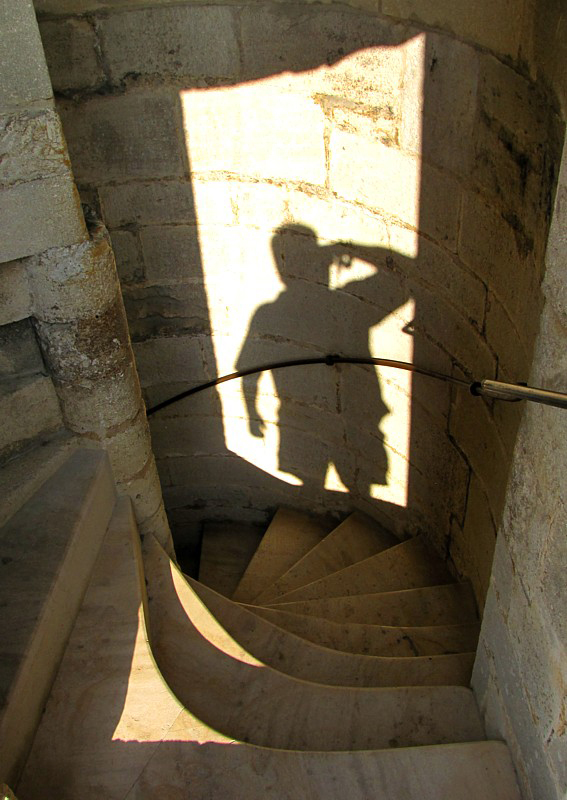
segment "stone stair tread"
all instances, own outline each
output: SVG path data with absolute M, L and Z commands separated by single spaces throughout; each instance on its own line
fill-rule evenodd
M 185 578 L 199 597 L 227 632 L 257 659 L 279 671 L 303 680 L 330 685 L 375 687 L 383 686 L 469 685 L 475 652 L 447 656 L 411 657 L 382 657 L 341 652 L 309 641 L 258 616 L 251 608 L 234 602 L 190 578 Z
M 115 502 L 115 490 L 109 462 L 105 452 L 97 450 L 77 450 L 54 472 L 0 530 L 0 639 L 3 644 L 3 661 L 0 676 L 0 760 L 5 778 L 9 779 L 19 771 L 31 742 L 80 605 Z
M 147 537 L 144 543 L 153 651 L 159 668 L 177 698 L 206 724 L 232 738 L 262 746 L 289 750 L 341 750 L 378 749 L 390 746 L 408 746 L 482 739 L 482 726 L 472 691 L 462 686 L 363 688 L 327 686 L 298 680 L 266 666 L 255 658 L 230 636 L 199 599 L 183 576 L 152 537 Z
M 330 526 L 322 521 L 300 512 L 285 508 L 279 508 L 267 529 L 232 598 L 241 602 L 253 602 L 260 593 L 274 582 L 322 540 L 330 531 Z
M 258 604 L 269 603 L 297 588 L 311 583 L 398 544 L 399 540 L 362 512 L 356 511 L 332 531 L 317 545 L 269 587 L 259 594 L 253 601 Z
M 472 652 L 476 650 L 480 628 L 479 622 L 460 625 L 418 626 L 384 626 L 360 623 L 338 623 L 318 617 L 303 615 L 261 607 L 248 606 L 252 611 L 278 626 L 314 643 L 334 649 L 367 655 L 408 657 L 441 655 Z
M 330 575 L 279 596 L 279 601 L 303 600 L 326 597 L 362 594 L 420 587 L 445 583 L 450 583 L 454 581 L 443 562 L 429 550 L 422 537 L 415 537 L 351 565 Z
M 208 522 L 203 525 L 203 533 L 199 571 L 199 581 L 228 597 L 233 594 L 261 541 L 262 535 L 257 526 L 244 523 Z
M 478 617 L 474 595 L 470 581 L 461 582 L 386 592 L 312 599 L 270 604 L 265 607 L 305 615 L 311 615 L 337 622 L 345 622 L 379 624 L 391 626 L 456 624 L 477 621 Z
M 209 800 L 216 798 L 258 800 L 296 800 L 300 798 L 324 798 L 328 800 L 402 800 L 509 800 L 521 800 L 509 754 L 504 743 L 494 741 L 350 753 L 303 752 L 297 753 L 239 746 L 223 747 L 212 744 L 188 751 L 187 743 L 174 740 L 175 732 L 171 732 L 160 744 L 157 752 L 124 800 L 146 800 L 153 797 L 185 797 L 186 786 L 191 786 L 191 800 Z
M 39 445 L 19 455 L 2 466 L 2 481 L 0 485 L 0 528 L 5 524 L 64 462 L 73 450 L 77 448 L 77 439 L 65 431 L 54 434 L 48 442 L 43 442 Z
M 145 800 L 155 797 L 185 796 L 189 785 L 192 799 L 274 797 L 291 800 L 301 796 L 349 797 L 364 800 L 371 796 L 389 800 L 421 798 L 476 800 L 492 796 L 501 800 L 519 800 L 506 748 L 498 743 L 474 741 L 469 744 L 356 752 L 299 752 L 257 747 L 225 737 L 184 708 L 164 681 L 152 655 L 145 620 L 146 602 L 138 536 L 129 500 L 123 497 L 118 503 L 93 573 L 22 778 L 15 790 L 26 800 L 56 797 L 60 800 L 124 800 Z

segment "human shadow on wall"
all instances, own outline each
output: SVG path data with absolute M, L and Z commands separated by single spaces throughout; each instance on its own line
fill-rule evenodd
M 387 255 L 383 248 L 343 243 L 319 244 L 314 230 L 304 225 L 282 225 L 274 234 L 271 241 L 274 262 L 285 287 L 274 301 L 260 306 L 254 313 L 236 364 L 237 370 L 245 370 L 263 361 L 284 360 L 290 346 L 310 344 L 305 357 L 337 352 L 370 359 L 369 331 L 407 300 L 404 284 L 394 272 L 382 269 Z M 278 423 L 280 438 L 278 461 L 279 470 L 299 478 L 312 496 L 324 491 L 329 465 L 333 465 L 342 484 L 351 494 L 369 498 L 372 484 L 387 485 L 388 459 L 380 424 L 390 410 L 385 404 L 375 370 L 366 370 L 365 401 L 361 414 L 359 374 L 351 369 L 343 382 L 335 369 L 308 366 L 297 375 L 297 368 L 275 369 L 272 373 L 279 405 Z M 249 432 L 262 439 L 266 427 L 259 407 L 261 376 L 257 373 L 243 377 L 243 390 L 247 407 Z M 347 282 L 337 290 L 330 286 L 330 271 L 334 264 L 347 272 L 355 256 L 374 266 L 376 270 L 371 277 Z M 360 483 L 356 443 L 348 441 L 356 429 L 367 431 L 365 459 L 373 470 Z M 307 429 L 312 446 L 301 446 Z M 313 411 L 306 426 L 306 406 Z M 377 303 L 365 303 L 363 299 L 378 299 Z

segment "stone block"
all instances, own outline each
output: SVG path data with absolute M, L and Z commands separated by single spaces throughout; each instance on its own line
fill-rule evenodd
M 139 240 L 139 233 L 127 230 L 116 230 L 111 233 L 112 246 L 114 253 L 119 277 L 122 285 L 127 285 L 141 283 L 144 279 L 145 274 L 144 267 L 144 263 Z
M 68 175 L 68 162 L 67 151 L 59 118 L 53 108 L 36 111 L 26 111 L 16 114 L 0 116 L 0 188 L 57 175 Z
M 136 287 L 132 286 L 124 287 L 123 298 L 128 320 L 129 329 L 133 341 L 141 341 L 162 336 L 180 336 L 188 334 L 197 335 L 208 333 L 210 328 L 207 300 L 200 287 L 188 284 L 178 284 L 176 285 L 160 285 Z
M 161 89 L 154 90 L 144 89 L 117 95 L 91 98 L 76 104 L 62 100 L 59 109 L 67 138 L 75 175 L 79 182 L 100 184 L 115 180 L 172 177 L 180 177 L 185 175 L 186 154 L 179 135 L 179 110 L 177 92 Z
M 136 9 L 113 13 L 100 20 L 99 27 L 103 55 L 110 68 L 111 80 L 115 84 L 130 76 L 159 75 L 182 81 L 184 88 L 204 78 L 238 79 L 239 59 L 233 11 L 229 7 L 184 5 L 186 6 Z
M 304 225 L 312 228 L 321 243 L 343 242 L 384 248 L 385 251 L 389 246 L 389 234 L 388 227 L 382 216 L 353 203 L 342 201 L 329 194 L 323 195 L 297 189 L 288 192 L 286 223 Z
M 514 70 L 497 59 L 489 55 L 481 55 L 480 60 L 479 87 L 479 105 L 486 116 L 498 123 L 517 140 L 525 145 L 539 145 L 544 142 L 548 132 L 549 115 L 548 106 L 539 86 L 531 82 Z
M 370 140 L 345 131 L 333 130 L 331 134 L 329 176 L 331 189 L 342 199 L 359 202 L 372 209 L 377 210 L 417 228 L 419 221 L 420 189 L 420 164 L 416 158 L 403 153 L 395 147 L 389 147 L 376 140 Z
M 474 473 L 479 480 L 489 500 L 490 510 L 493 519 L 498 525 L 503 509 L 510 467 L 510 457 L 500 441 L 497 428 L 491 416 L 487 405 L 483 399 L 464 392 L 459 392 L 451 410 L 449 432 L 470 464 Z
M 52 99 L 52 90 L 36 20 L 32 0 L 4 0 L 0 9 L 0 28 L 3 32 L 0 42 L 0 71 L 2 75 L 2 86 L 0 90 L 0 110 L 4 111 L 19 106 L 25 106 L 38 102 L 43 103 Z
M 459 256 L 486 284 L 520 328 L 523 314 L 527 309 L 527 298 L 529 298 L 530 309 L 529 313 L 533 314 L 533 301 L 539 302 L 539 273 L 530 257 L 530 247 L 522 231 L 518 230 L 514 219 L 507 223 L 500 212 L 478 195 L 465 192 L 463 199 L 459 247 Z
M 477 57 L 475 50 L 459 42 L 429 32 L 414 39 L 407 52 L 400 143 L 402 148 L 428 163 L 451 171 L 459 175 L 468 175 L 471 169 L 473 156 L 472 137 L 476 112 L 476 91 L 478 70 Z
M 448 30 L 461 38 L 467 39 L 500 54 L 516 58 L 521 35 L 522 16 L 519 12 L 515 0 L 481 0 L 473 5 L 463 0 L 456 2 L 452 0 L 442 0 L 433 4 L 426 0 L 383 0 L 382 12 L 397 19 L 419 21 L 429 26 Z
M 196 184 L 196 192 L 198 207 L 198 216 L 200 223 L 219 224 L 229 225 L 233 222 L 241 226 L 253 227 L 270 232 L 278 228 L 289 219 L 288 207 L 290 195 L 294 188 L 281 184 L 242 181 L 242 183 L 232 179 L 223 186 L 219 185 L 216 192 L 211 191 L 211 181 Z M 229 214 L 229 204 L 233 214 Z
M 139 521 L 138 526 L 141 536 L 152 534 L 170 555 L 174 556 L 175 552 L 174 545 L 170 528 L 170 523 L 162 501 L 161 501 L 157 509 L 151 517 Z M 156 496 L 159 490 L 159 496 L 161 499 L 161 489 L 158 482 L 156 489 Z
M 152 453 L 151 440 L 145 414 L 142 410 L 135 419 L 123 429 L 101 440 L 103 446 L 109 457 L 115 480 L 120 483 L 127 481 L 142 472 Z
M 207 380 L 204 370 L 203 360 L 199 338 L 191 336 L 179 336 L 175 337 L 150 339 L 142 342 L 135 342 L 133 347 L 141 383 L 144 388 L 161 384 L 187 383 L 193 385 Z
M 66 385 L 71 390 L 74 384 L 83 388 L 90 382 L 109 379 L 113 376 L 119 381 L 131 358 L 128 335 L 122 303 L 118 296 L 116 303 L 92 318 L 66 323 L 55 323 L 37 322 L 37 329 L 43 349 L 49 362 L 51 373 L 56 381 Z
M 36 317 L 44 323 L 74 323 L 78 320 L 99 319 L 108 314 L 117 301 L 120 291 L 112 249 L 108 237 L 104 234 L 75 246 L 55 248 L 27 261 L 28 274 L 33 298 L 33 310 Z
M 481 115 L 478 121 L 474 138 L 475 164 L 473 179 L 475 185 L 489 194 L 494 205 L 501 208 L 506 215 L 515 221 L 518 231 L 523 233 L 526 247 L 534 248 L 534 239 L 546 224 L 547 203 L 545 197 L 547 190 L 547 168 L 545 164 L 547 155 L 541 146 L 537 151 L 528 149 L 516 141 L 514 137 L 497 124 Z
M 481 377 L 494 377 L 496 373 L 496 360 L 485 340 L 476 327 L 453 305 L 444 296 L 415 280 L 410 287 L 411 295 L 415 302 L 415 315 L 412 326 L 416 351 L 418 352 L 422 338 L 431 341 L 451 357 L 454 363 L 462 369 L 466 376 L 477 380 Z
M 198 282 L 202 281 L 201 257 L 198 232 L 196 226 L 178 225 L 144 227 L 140 233 L 140 237 L 144 260 L 146 281 L 151 284 L 186 283 Z
M 26 375 L 31 375 L 43 372 L 45 368 L 33 329 L 29 319 L 25 319 L 18 322 L 1 326 L 0 331 L 0 380 L 8 380 Z
M 269 7 L 245 7 L 242 12 L 243 79 L 257 78 L 287 70 L 298 72 L 340 62 L 355 51 L 368 50 L 375 47 L 394 48 L 406 40 L 407 32 L 402 26 L 388 25 L 374 15 L 362 13 L 352 13 L 351 9 L 328 6 L 315 6 L 275 4 Z M 394 53 L 384 52 L 384 62 L 391 66 L 396 57 Z M 381 60 L 374 50 L 367 55 L 376 67 Z M 346 63 L 343 67 L 347 73 L 349 68 Z
M 71 245 L 86 239 L 86 229 L 72 175 L 68 173 L 17 185 L 0 190 L 0 217 L 3 221 L 3 233 L 0 245 L 0 262 L 9 261 L 38 253 L 50 248 Z
M 391 106 L 382 106 L 375 108 L 354 104 L 341 97 L 337 98 L 317 97 L 333 127 L 342 130 L 348 131 L 367 138 L 376 138 L 386 145 L 393 146 L 397 144 L 399 137 L 400 114 L 392 110 Z
M 48 377 L 37 377 L 20 379 L 17 383 L 4 386 L 0 396 L 0 415 L 4 421 L 0 436 L 0 451 L 4 458 L 24 446 L 36 437 L 49 434 L 63 426 L 60 406 L 52 382 Z
M 407 505 L 419 512 L 425 524 L 424 530 L 430 531 L 433 543 L 441 553 L 446 551 L 447 540 L 451 517 L 462 518 L 469 474 L 468 466 L 460 453 L 443 430 L 436 425 L 428 411 L 416 404 L 411 407 L 411 429 L 406 431 L 409 436 L 408 458 L 409 466 L 407 491 Z M 399 438 L 402 447 L 393 445 L 398 453 L 403 447 L 402 428 Z
M 98 378 L 82 379 L 80 383 L 70 382 L 59 382 L 57 390 L 64 412 L 65 423 L 69 429 L 80 434 L 94 434 L 98 437 L 103 430 L 114 428 L 134 418 L 140 409 L 141 399 L 139 383 L 133 365 L 126 365 L 120 373 Z
M 28 317 L 31 312 L 31 299 L 27 273 L 24 261 L 14 261 L 1 265 L 0 270 L 0 325 L 5 325 Z
M 381 131 L 385 137 L 397 140 L 401 116 L 402 94 L 407 88 L 402 89 L 404 82 L 404 63 L 407 45 L 391 46 L 379 44 L 351 52 L 336 63 L 322 66 L 307 74 L 300 82 L 312 95 L 316 95 L 325 110 L 333 116 L 334 123 L 345 126 L 364 124 L 365 120 L 375 131 Z M 295 82 L 300 83 L 299 76 Z M 330 39 L 330 47 L 334 44 Z
M 159 412 L 151 420 L 151 431 L 154 450 L 158 458 L 183 457 L 207 455 L 221 455 L 226 454 L 226 444 L 217 436 L 218 428 L 218 419 L 214 417 L 194 416 L 190 414 L 174 418 L 161 418 Z
M 457 251 L 457 238 L 462 191 L 459 184 L 446 173 L 442 173 L 423 162 L 421 172 L 421 180 L 419 214 L 419 230 L 441 245 L 453 252 Z
M 522 335 L 519 334 L 516 326 L 510 318 L 506 310 L 492 292 L 488 292 L 487 298 L 486 321 L 486 326 L 485 330 L 487 341 L 498 357 L 498 379 L 507 382 L 513 383 L 528 380 L 531 358 L 526 348 L 528 337 L 533 340 L 534 330 L 531 336 L 526 336 L 531 326 L 526 330 L 522 324 Z
M 421 158 L 424 103 L 424 83 L 426 35 L 422 33 L 409 41 L 405 49 L 404 88 L 402 99 L 402 117 L 399 135 L 399 145 L 403 150 Z
M 296 182 L 324 185 L 326 172 L 324 135 L 325 119 L 322 109 L 313 99 L 291 92 L 282 91 L 277 82 L 265 81 L 205 92 L 196 90 L 183 93 L 182 100 L 188 155 L 193 174 L 215 171 L 271 181 Z
M 483 327 L 486 301 L 486 288 L 482 281 L 473 274 L 456 258 L 421 235 L 418 241 L 418 256 L 414 259 L 405 259 L 401 267 L 408 278 L 408 294 L 412 294 L 412 285 L 415 280 L 422 282 L 443 297 L 445 301 L 456 307 L 461 314 L 472 322 L 481 331 Z M 392 225 L 393 240 L 395 243 L 395 233 Z M 399 263 L 398 259 L 394 257 L 395 263 Z
M 489 585 L 496 539 L 496 532 L 494 522 L 489 509 L 489 501 L 478 478 L 473 474 L 470 481 L 463 528 L 453 525 L 450 546 L 451 557 L 460 575 L 466 577 L 471 581 L 479 608 L 483 608 Z
M 476 98 L 478 74 L 477 53 L 471 48 L 451 38 L 428 33 L 426 39 L 424 58 L 423 101 L 421 140 L 421 151 L 424 161 L 449 170 L 458 175 L 468 175 L 473 166 L 473 131 L 476 114 Z
M 89 21 L 78 18 L 64 18 L 56 20 L 44 20 L 39 23 L 40 31 L 52 85 L 56 92 L 66 92 L 70 90 L 92 90 L 102 87 L 106 80 L 103 68 L 97 54 L 97 40 L 95 32 Z
M 432 425 L 444 426 L 448 417 L 451 392 L 450 385 L 442 381 L 417 374 L 412 375 L 411 384 L 411 402 L 426 411 L 432 418 Z M 425 367 L 447 375 L 452 374 L 452 363 L 449 356 L 437 346 L 423 337 L 421 337 L 418 342 L 414 341 L 413 360 L 416 365 Z M 391 370 L 393 381 L 397 378 L 397 371 Z
M 104 219 L 107 226 L 112 229 L 128 225 L 188 224 L 195 219 L 195 211 L 192 181 L 182 180 L 173 180 L 138 181 L 113 185 L 102 186 L 99 191 Z

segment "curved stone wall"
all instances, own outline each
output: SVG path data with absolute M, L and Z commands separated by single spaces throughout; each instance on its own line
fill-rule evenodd
M 402 359 L 459 377 L 526 380 L 540 311 L 543 256 L 561 126 L 546 94 L 521 71 L 523 31 L 516 17 L 496 33 L 481 10 L 456 17 L 440 2 L 432 19 L 425 4 L 385 0 L 381 13 L 338 5 L 275 4 L 114 8 L 111 2 L 40 0 L 41 29 L 77 182 L 111 231 L 141 380 L 149 405 L 214 376 L 269 361 L 334 353 Z M 484 598 L 520 408 L 489 403 L 425 378 L 386 369 L 303 367 L 230 384 L 161 411 L 152 421 L 153 443 L 169 515 L 178 543 L 190 542 L 203 518 L 261 520 L 279 504 L 337 513 L 354 505 L 383 520 L 401 536 L 424 531 Z

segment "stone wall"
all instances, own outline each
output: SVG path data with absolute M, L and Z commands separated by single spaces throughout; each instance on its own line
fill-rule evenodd
M 2 221 L 2 235 L 0 239 L 0 412 L 3 422 L 0 435 L 0 464 L 36 443 L 45 440 L 64 428 L 61 409 L 53 383 L 46 370 L 31 321 L 32 306 L 25 257 L 58 244 L 64 246 L 85 240 L 86 232 L 72 175 L 69 165 L 60 122 L 54 108 L 52 91 L 31 3 L 7 0 L 0 10 L 0 25 L 3 32 L 0 48 L 1 79 L 0 84 L 0 217 Z
M 132 495 L 141 529 L 152 531 L 167 545 L 169 532 L 130 343 L 113 254 L 104 229 L 94 224 L 87 229 L 52 91 L 32 3 L 27 0 L 6 0 L 0 11 L 0 65 L 0 216 L 3 224 L 0 245 L 0 411 L 3 422 L 0 437 L 0 464 L 4 464 L 27 450 L 46 443 L 65 431 L 78 435 L 86 446 L 104 447 L 108 451 L 119 490 Z M 26 478 L 20 481 L 24 501 Z M 16 507 L 12 491 L 10 508 Z
M 561 125 L 545 91 L 523 71 L 527 14 L 512 13 L 510 2 L 468 5 L 390 1 L 357 10 L 341 5 L 269 4 L 186 5 L 154 4 L 39 0 L 40 27 L 77 180 L 85 199 L 100 213 L 112 236 L 142 386 L 149 405 L 216 375 L 278 359 L 312 357 L 330 352 L 401 359 L 470 380 L 485 377 L 527 380 L 541 304 L 540 281 Z M 337 513 L 353 504 L 382 519 L 402 537 L 423 530 L 474 584 L 480 604 L 484 598 L 521 408 L 489 403 L 425 378 L 381 369 L 303 367 L 194 397 L 157 414 L 152 423 L 153 445 L 177 542 L 195 537 L 202 518 L 263 519 L 278 503 Z
M 566 411 L 537 405 L 526 408 L 518 437 L 502 523 L 498 535 L 493 570 L 473 680 L 475 690 L 486 719 L 487 734 L 508 741 L 525 794 L 529 800 L 563 800 L 567 783 L 567 577 L 567 494 L 565 476 L 567 468 Z M 529 383 L 567 392 L 567 151 L 564 147 L 546 259 L 546 272 L 543 285 L 545 302 Z M 534 31 L 532 70 L 541 79 L 549 81 L 560 100 L 564 115 L 567 110 L 567 47 L 565 6 L 560 2 L 543 3 Z

